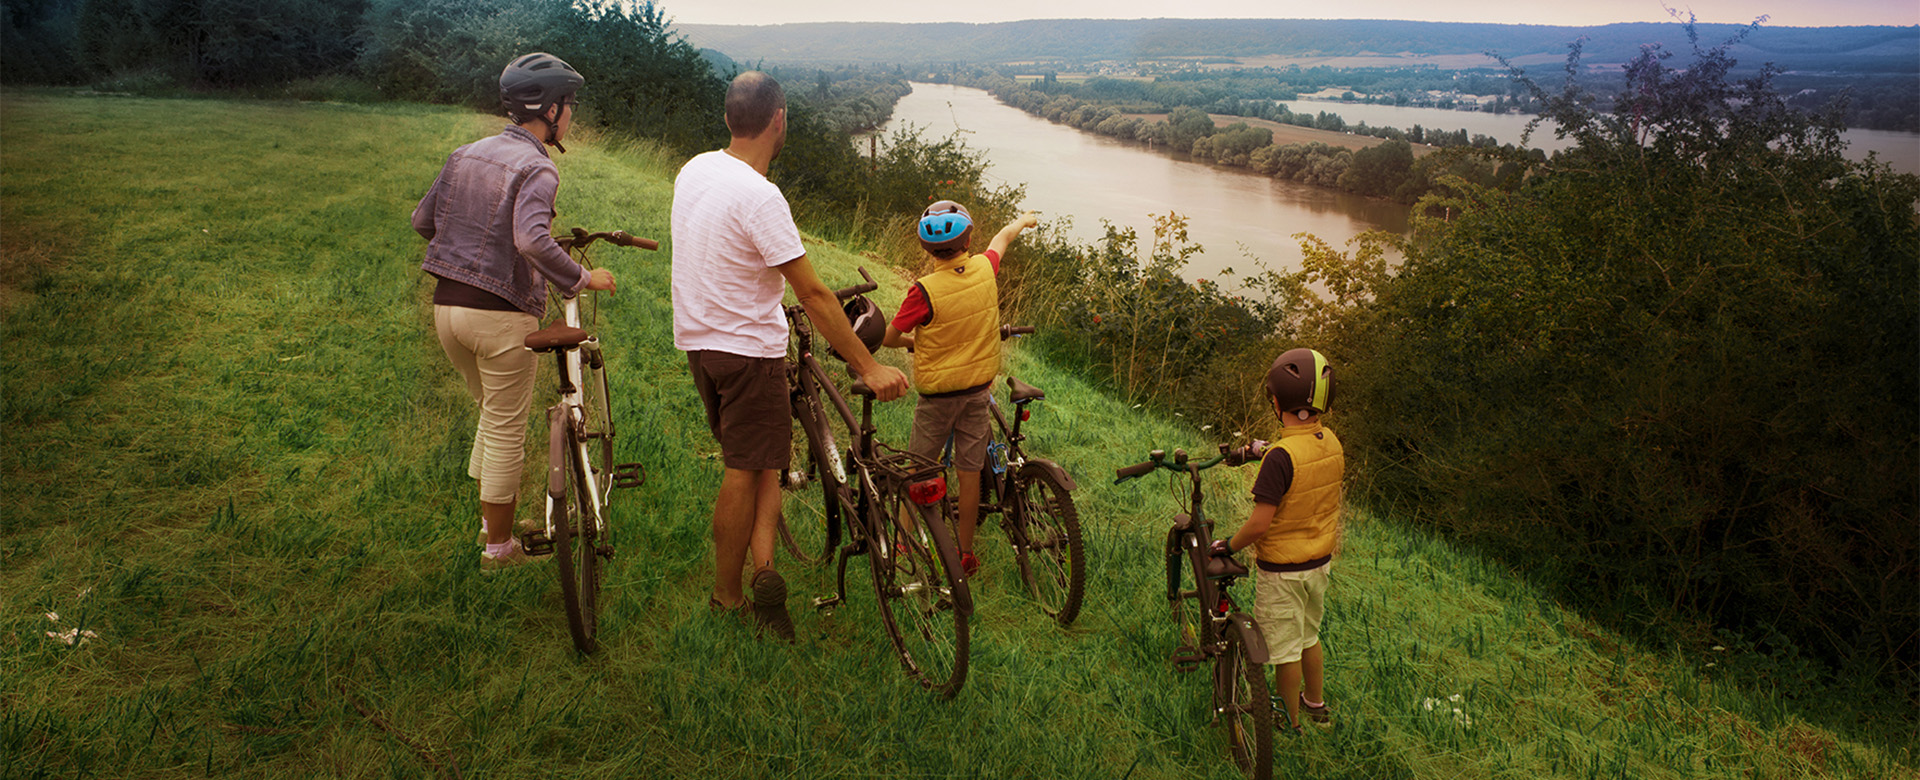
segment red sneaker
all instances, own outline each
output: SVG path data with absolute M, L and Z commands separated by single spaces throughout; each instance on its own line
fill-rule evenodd
M 970 578 L 974 576 L 981 567 L 981 563 L 974 553 L 970 552 L 962 552 L 961 557 L 961 562 L 964 575 Z

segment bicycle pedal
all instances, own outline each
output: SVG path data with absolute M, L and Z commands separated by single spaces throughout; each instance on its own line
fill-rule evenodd
M 615 548 L 610 545 L 597 545 L 595 551 L 598 556 L 607 561 L 612 561 L 615 556 Z
M 645 474 L 643 464 L 637 463 L 616 464 L 611 472 L 615 488 L 633 488 L 641 486 L 645 481 Z
M 1196 648 L 1184 647 L 1178 649 L 1170 656 L 1176 671 L 1191 671 L 1207 660 L 1206 655 Z
M 840 596 L 827 596 L 814 598 L 812 602 L 815 609 L 821 611 L 831 613 L 834 608 L 845 600 Z
M 542 531 L 525 531 L 520 535 L 521 545 L 527 555 L 536 557 L 552 554 L 554 546 L 550 538 Z

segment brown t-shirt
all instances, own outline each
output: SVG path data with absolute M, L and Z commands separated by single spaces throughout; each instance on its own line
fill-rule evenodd
M 493 311 L 519 311 L 518 307 L 504 298 L 481 288 L 436 275 L 438 282 L 433 297 L 433 304 Z
M 1261 467 L 1251 491 L 1256 502 L 1278 507 L 1291 486 L 1294 474 L 1293 464 L 1290 456 L 1285 450 L 1280 450 L 1267 457 L 1263 458 Z

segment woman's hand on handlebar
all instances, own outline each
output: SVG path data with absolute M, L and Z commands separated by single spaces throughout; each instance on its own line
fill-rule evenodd
M 584 289 L 614 292 L 616 285 L 614 276 L 610 270 L 603 268 L 594 268 L 589 271 L 589 279 Z

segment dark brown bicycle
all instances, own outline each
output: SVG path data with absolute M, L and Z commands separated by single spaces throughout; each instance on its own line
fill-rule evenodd
M 1006 382 L 1014 414 L 1011 426 L 996 397 L 989 397 L 994 436 L 988 445 L 987 466 L 982 475 L 980 517 L 998 513 L 1001 527 L 1015 555 L 1019 576 L 1042 611 L 1063 626 L 1075 620 L 1083 602 L 1086 564 L 1082 532 L 1071 492 L 1077 485 L 1062 467 L 1048 459 L 1027 457 L 1022 444 L 1027 438 L 1022 426 L 1031 418 L 1030 404 L 1046 399 L 1044 391 L 1009 375 Z M 1035 332 L 1033 327 L 1005 325 L 1001 329 L 1002 340 Z
M 643 481 L 640 463 L 614 464 L 615 429 L 604 354 L 599 338 L 583 329 L 578 296 L 560 301 L 561 317 L 525 338 L 526 349 L 555 355 L 559 382 L 557 402 L 548 408 L 548 456 L 545 528 L 521 534 L 522 545 L 531 553 L 554 555 L 570 634 L 577 651 L 587 655 L 597 650 L 597 610 L 602 568 L 616 555 L 607 507 L 612 489 L 636 487 Z M 619 232 L 589 232 L 575 227 L 572 234 L 553 237 L 584 267 L 592 269 L 585 248 L 600 239 L 621 246 L 657 249 L 658 243 Z
M 969 621 L 974 607 L 953 534 L 943 468 L 938 462 L 887 446 L 877 440 L 873 412 L 876 396 L 860 379 L 851 380 L 846 392 L 862 399 L 857 419 L 838 385 L 813 350 L 814 330 L 803 307 L 796 305 L 785 308 L 791 326 L 788 366 L 797 451 L 781 482 L 786 493 L 777 535 L 790 555 L 813 564 L 837 558 L 836 593 L 813 601 L 817 609 L 832 609 L 846 600 L 846 569 L 851 556 L 866 556 L 882 623 L 908 675 L 924 687 L 950 698 L 964 685 L 969 660 Z M 842 301 L 878 288 L 864 269 L 859 270 L 867 283 L 835 291 Z
M 1153 450 L 1148 461 L 1116 470 L 1116 484 L 1162 469 L 1185 474 L 1191 482 L 1188 511 L 1175 514 L 1165 539 L 1166 592 L 1179 643 L 1171 658 L 1177 671 L 1189 671 L 1211 660 L 1210 702 L 1214 721 L 1225 729 L 1233 761 L 1250 779 L 1267 780 L 1271 777 L 1272 711 L 1264 669 L 1269 654 L 1262 634 L 1251 616 L 1238 610 L 1230 591 L 1231 584 L 1250 572 L 1231 558 L 1211 554 L 1213 522 L 1204 515 L 1202 471 L 1217 465 L 1237 466 L 1260 461 L 1264 443 L 1233 449 L 1220 444 L 1218 456 L 1204 462 L 1191 460 L 1185 450 L 1176 450 L 1170 458 L 1163 450 Z

